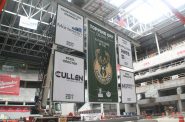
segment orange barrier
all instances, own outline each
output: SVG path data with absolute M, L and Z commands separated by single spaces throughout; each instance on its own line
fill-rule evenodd
M 179 122 L 185 122 L 184 119 L 184 117 L 182 116 L 177 117 L 179 118 Z
M 146 116 L 146 119 L 152 119 L 152 116 Z

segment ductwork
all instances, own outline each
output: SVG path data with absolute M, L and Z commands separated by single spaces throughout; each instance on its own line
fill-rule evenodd
M 77 6 L 81 7 L 89 0 L 72 0 L 71 3 L 75 4 Z

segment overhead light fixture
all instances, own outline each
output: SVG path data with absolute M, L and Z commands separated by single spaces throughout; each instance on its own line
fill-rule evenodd
M 144 0 L 146 1 L 142 0 L 137 0 L 137 1 L 133 3 L 133 4 L 129 6 L 125 9 L 127 13 L 128 12 L 131 15 L 135 17 L 140 23 L 147 24 L 151 23 L 157 20 L 162 17 L 168 17 L 171 12 L 169 8 L 160 0 Z M 185 0 L 167 0 L 171 5 L 177 9 L 182 6 L 185 5 Z

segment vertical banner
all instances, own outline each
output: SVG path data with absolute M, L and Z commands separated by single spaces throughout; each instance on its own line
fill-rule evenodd
M 88 21 L 88 80 L 89 98 L 89 102 L 118 102 L 117 82 L 116 67 L 115 47 L 115 34 L 108 30 L 96 24 L 91 21 Z
M 11 75 L 1 74 L 0 75 L 0 94 L 3 95 L 19 95 L 20 87 L 20 77 L 12 77 Z
M 83 27 L 84 25 L 84 21 L 83 16 L 80 15 L 60 5 L 58 5 L 57 15 L 56 24 L 56 28 L 55 43 L 59 45 L 73 49 L 79 51 L 83 52 L 84 48 L 83 43 L 83 35 L 84 31 Z
M 72 102 L 84 102 L 84 94 L 85 96 L 84 89 L 84 59 L 83 59 L 69 55 L 55 51 L 54 66 L 53 91 L 53 101 L 57 101 Z
M 118 41 L 119 55 L 119 64 L 122 66 L 129 68 L 133 68 L 132 55 L 131 47 L 131 43 L 128 41 L 127 41 L 124 39 L 118 36 Z
M 120 74 L 121 82 L 121 87 L 122 99 L 122 103 L 136 103 L 136 94 L 135 85 L 134 78 L 134 74 L 130 72 L 121 70 L 120 72 L 121 76 Z
M 6 1 L 7 0 L 0 0 L 0 13 L 1 13 L 3 8 L 4 8 Z

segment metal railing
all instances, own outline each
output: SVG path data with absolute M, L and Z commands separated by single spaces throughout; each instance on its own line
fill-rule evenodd
M 156 68 L 149 69 L 145 71 L 141 72 L 135 74 L 135 76 L 139 76 L 137 75 L 142 76 L 147 74 L 145 73 L 151 73 L 155 72 L 159 70 L 163 70 L 177 66 L 185 64 L 185 60 L 182 60 L 168 64 L 160 66 Z
M 167 81 L 174 80 L 174 79 L 178 79 L 185 78 L 185 73 L 183 73 L 179 74 L 165 77 L 164 76 L 161 80 L 157 79 L 153 80 L 144 82 L 142 83 L 138 83 L 137 82 L 136 87 L 143 87 L 156 84 L 161 84 Z
M 168 47 L 166 47 L 160 50 L 160 53 L 164 53 L 165 52 L 179 47 L 180 46 L 184 45 L 185 44 L 185 40 L 184 40 L 180 42 L 178 42 L 176 43 L 171 45 Z M 158 52 L 157 52 L 150 54 L 141 58 L 139 58 L 137 62 L 143 61 L 144 60 L 155 56 L 158 55 Z

